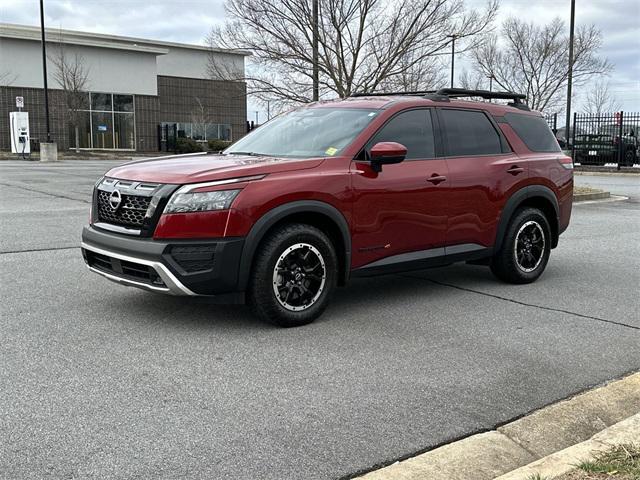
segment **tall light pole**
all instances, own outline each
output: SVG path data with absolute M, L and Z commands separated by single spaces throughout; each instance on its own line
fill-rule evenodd
M 318 64 L 319 60 L 319 49 L 318 45 L 319 41 L 318 36 L 318 23 L 319 18 L 318 7 L 318 0 L 312 0 L 312 21 L 313 37 L 312 54 L 313 70 L 312 74 L 313 78 L 313 101 L 319 101 L 319 68 Z
M 47 70 L 46 51 L 45 38 L 44 15 L 44 9 L 43 0 L 40 0 L 40 13 L 41 27 L 42 57 L 43 69 L 44 91 L 45 112 L 46 132 L 47 143 L 51 142 L 50 122 L 49 117 L 48 85 L 47 78 Z
M 457 37 L 457 34 L 453 34 L 451 35 L 447 35 L 452 39 L 451 43 L 452 47 L 451 56 L 451 76 L 450 87 L 452 88 L 454 87 L 454 83 L 455 61 L 455 41 Z
M 569 142 L 569 133 L 571 117 L 571 108 L 572 86 L 572 75 L 574 51 L 574 35 L 575 13 L 575 0 L 571 0 L 570 32 L 569 39 L 569 57 L 568 74 L 567 97 L 565 131 L 566 141 Z

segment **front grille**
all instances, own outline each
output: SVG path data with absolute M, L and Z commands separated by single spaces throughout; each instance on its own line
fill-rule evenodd
M 172 246 L 170 252 L 173 259 L 185 272 L 190 273 L 209 270 L 213 269 L 213 263 L 216 246 L 215 244 L 211 245 L 200 245 L 178 246 Z
M 88 265 L 99 270 L 121 277 L 143 282 L 157 286 L 166 286 L 155 269 L 150 266 L 129 261 L 122 260 L 85 249 L 84 251 Z
M 122 194 L 122 199 L 121 203 L 117 209 L 113 209 L 109 202 L 111 192 L 98 190 L 97 202 L 99 221 L 107 223 L 129 227 L 142 227 L 152 196 L 139 196 Z

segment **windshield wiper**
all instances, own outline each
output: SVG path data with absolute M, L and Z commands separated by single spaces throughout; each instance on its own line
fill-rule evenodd
M 232 155 L 238 155 L 257 156 L 268 156 L 265 154 L 254 152 L 248 152 L 234 151 L 232 152 L 227 152 L 227 154 Z

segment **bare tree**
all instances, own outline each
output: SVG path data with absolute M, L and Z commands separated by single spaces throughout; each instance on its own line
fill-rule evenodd
M 54 67 L 52 74 L 54 78 L 62 90 L 63 94 L 65 109 L 65 116 L 70 127 L 74 129 L 75 143 L 75 151 L 79 152 L 80 139 L 79 134 L 79 129 L 81 118 L 81 111 L 87 109 L 89 84 L 88 83 L 89 73 L 88 69 L 85 65 L 84 58 L 77 53 L 72 55 L 68 55 L 63 44 L 61 40 L 50 59 Z
M 592 88 L 587 94 L 584 103 L 584 112 L 592 115 L 601 116 L 604 114 L 609 114 L 621 110 L 621 105 L 611 94 L 609 88 L 609 84 L 603 81 L 597 81 Z
M 17 75 L 11 73 L 11 71 L 7 70 L 1 70 L 0 73 L 0 86 L 8 86 L 14 82 L 17 78 Z
M 320 0 L 318 25 L 320 97 L 346 97 L 355 92 L 374 92 L 390 86 L 409 86 L 436 85 L 440 82 L 433 57 L 447 53 L 451 34 L 466 40 L 465 49 L 473 48 L 487 30 L 497 9 L 497 0 L 490 0 L 483 11 L 466 10 L 462 0 L 398 0 L 392 3 L 381 0 Z M 264 100 L 269 98 L 274 104 L 308 102 L 312 99 L 312 42 L 313 20 L 311 2 L 307 0 L 227 0 L 225 7 L 228 21 L 224 26 L 213 28 L 208 37 L 210 47 L 248 50 L 253 54 L 245 77 L 234 79 L 247 81 L 249 92 Z M 213 78 L 229 78 L 229 72 L 217 54 L 213 55 L 208 69 Z M 425 79 L 419 77 L 423 68 L 427 74 Z
M 546 25 L 540 26 L 515 18 L 509 18 L 503 23 L 500 37 L 494 34 L 489 36 L 488 40 L 473 52 L 474 69 L 486 76 L 493 76 L 495 84 L 502 89 L 526 94 L 530 106 L 537 110 L 558 110 L 562 108 L 566 99 L 564 97 L 568 76 L 568 36 L 563 22 L 558 17 Z M 573 78 L 573 86 L 581 86 L 595 75 L 605 74 L 612 69 L 612 64 L 596 55 L 602 44 L 602 36 L 600 31 L 592 25 L 578 28 L 575 36 L 574 47 Z
M 190 116 L 192 125 L 192 129 L 196 130 L 191 134 L 194 136 L 201 136 L 204 141 L 206 130 L 207 124 L 211 123 L 211 115 L 208 109 L 204 105 L 199 97 L 194 97 L 196 105 L 191 112 Z
M 431 90 L 445 87 L 447 79 L 446 68 L 440 56 L 433 56 L 425 57 L 416 61 L 410 56 L 401 58 L 399 62 L 401 73 L 380 82 L 379 91 L 416 91 Z

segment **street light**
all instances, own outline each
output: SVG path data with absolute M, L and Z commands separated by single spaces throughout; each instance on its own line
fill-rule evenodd
M 565 126 L 565 136 L 568 143 L 569 140 L 569 132 L 571 117 L 571 107 L 572 85 L 572 76 L 574 52 L 574 35 L 575 13 L 575 0 L 571 0 L 570 32 L 569 39 L 569 57 L 568 74 L 567 97 L 566 117 Z
M 44 91 L 45 112 L 46 132 L 47 143 L 51 142 L 50 122 L 49 117 L 48 85 L 47 78 L 47 72 L 46 51 L 45 38 L 44 15 L 44 9 L 43 0 L 40 0 L 40 13 L 41 27 L 42 57 L 43 69 Z
M 453 88 L 454 86 L 454 81 L 455 59 L 455 41 L 458 36 L 457 34 L 452 34 L 447 36 L 447 37 L 452 39 L 451 44 L 452 44 L 451 59 L 451 76 L 450 87 Z

